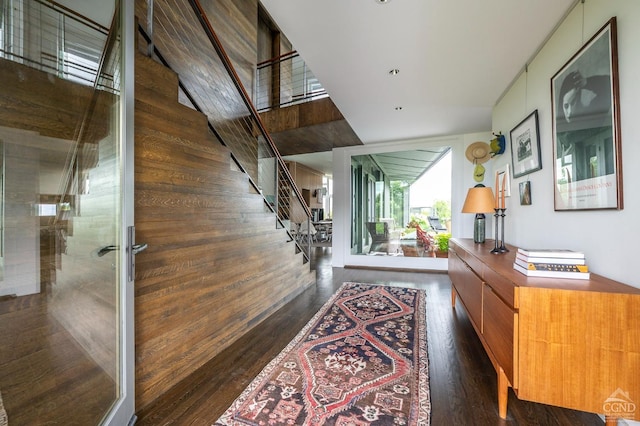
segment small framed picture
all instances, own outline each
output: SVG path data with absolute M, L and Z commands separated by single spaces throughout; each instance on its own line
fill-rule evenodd
M 536 110 L 521 122 L 510 132 L 511 148 L 513 167 L 513 176 L 518 177 L 522 176 L 542 168 L 538 117 L 538 111 Z
M 521 182 L 519 185 L 520 205 L 530 205 L 532 204 L 531 195 L 531 186 L 530 181 L 524 181 L 526 182 Z

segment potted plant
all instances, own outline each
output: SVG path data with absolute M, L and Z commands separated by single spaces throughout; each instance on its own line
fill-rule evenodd
M 436 257 L 448 257 L 449 240 L 451 237 L 451 233 L 440 233 L 435 235 L 435 244 L 437 248 Z

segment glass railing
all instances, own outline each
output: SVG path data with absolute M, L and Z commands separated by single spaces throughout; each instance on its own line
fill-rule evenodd
M 77 83 L 92 86 L 96 83 L 100 61 L 109 32 L 108 28 L 53 1 L 47 0 L 2 0 L 0 15 L 0 57 L 20 63 Z M 103 74 L 97 87 L 102 90 L 113 90 L 118 83 L 114 83 L 114 76 Z
M 256 70 L 256 87 L 254 97 L 254 102 L 258 111 L 262 112 L 273 108 L 287 106 L 323 98 L 328 96 L 325 89 L 297 52 L 293 51 L 279 57 L 258 64 Z
M 104 132 L 104 106 L 113 102 L 110 94 L 118 94 L 120 89 L 119 58 L 117 51 L 118 37 L 106 27 L 52 0 L 3 0 L 0 4 L 0 58 L 21 64 L 94 89 L 84 108 L 84 113 L 67 139 L 73 141 L 67 154 L 65 170 L 59 183 L 58 194 L 77 194 L 83 192 L 83 177 L 96 161 L 95 138 Z M 64 204 L 65 195 L 61 195 L 60 204 Z M 96 109 L 102 111 L 95 117 Z

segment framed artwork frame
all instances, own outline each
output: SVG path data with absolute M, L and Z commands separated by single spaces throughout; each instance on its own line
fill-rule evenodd
M 613 16 L 551 79 L 553 142 L 554 210 L 561 211 L 603 209 L 623 209 L 623 204 L 618 71 L 616 20 Z
M 531 193 L 531 185 L 530 181 L 526 180 L 528 181 L 520 182 L 519 185 L 520 205 L 530 205 L 532 204 Z
M 535 110 L 510 131 L 511 150 L 513 167 L 513 178 L 520 177 L 542 168 L 541 157 L 540 140 L 538 114 L 538 110 Z

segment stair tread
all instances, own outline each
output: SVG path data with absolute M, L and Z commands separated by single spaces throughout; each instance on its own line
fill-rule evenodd
M 164 96 L 177 102 L 178 98 L 178 77 L 176 73 L 153 59 L 138 52 L 136 55 L 135 80 L 137 86 L 141 86 L 152 90 L 155 94 Z

